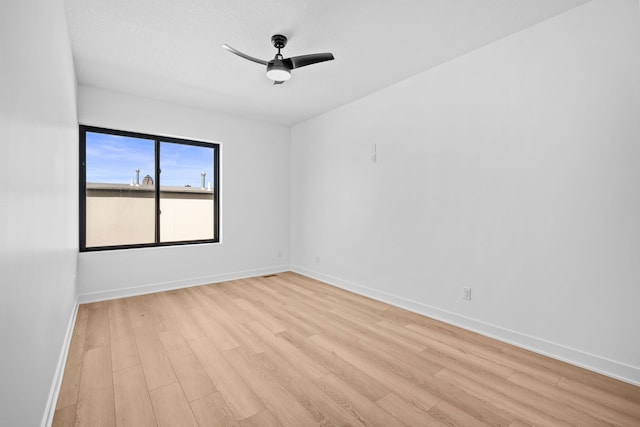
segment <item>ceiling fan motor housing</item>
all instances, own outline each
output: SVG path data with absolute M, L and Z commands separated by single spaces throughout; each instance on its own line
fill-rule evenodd
M 271 41 L 274 47 L 278 49 L 281 49 L 285 47 L 287 43 L 287 37 L 283 35 L 278 34 L 271 36 Z

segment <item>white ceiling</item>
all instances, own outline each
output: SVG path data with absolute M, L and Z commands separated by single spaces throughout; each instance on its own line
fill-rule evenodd
M 74 61 L 79 83 L 284 125 L 292 125 L 364 96 L 584 3 L 589 0 L 234 0 L 65 0 Z M 277 32 L 290 38 L 282 53 L 287 57 L 311 53 L 332 52 L 337 59 L 294 70 L 291 80 L 275 87 L 266 77 L 264 67 L 231 54 L 220 47 L 225 43 L 254 57 L 271 60 L 276 52 L 269 39 Z

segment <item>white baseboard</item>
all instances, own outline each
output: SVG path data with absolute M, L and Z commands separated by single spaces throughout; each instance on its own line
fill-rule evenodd
M 41 425 L 43 427 L 50 427 L 52 424 L 55 412 L 57 402 L 62 382 L 71 341 L 74 329 L 79 305 L 78 298 L 76 298 L 74 305 L 68 324 L 66 333 L 64 339 L 62 348 L 55 371 L 52 385 L 46 407 L 44 413 Z
M 254 269 L 201 277 L 196 277 L 182 280 L 150 284 L 140 286 L 90 293 L 80 294 L 78 297 L 79 304 L 95 302 L 140 295 L 171 290 L 220 282 L 240 279 L 284 272 L 290 270 L 289 265 L 283 265 L 259 269 Z
M 603 357 L 572 348 L 556 343 L 494 325 L 421 303 L 373 289 L 338 278 L 320 273 L 298 266 L 291 266 L 291 271 L 313 278 L 334 286 L 438 320 L 529 350 L 567 363 L 593 371 L 640 387 L 640 367 L 632 366 Z

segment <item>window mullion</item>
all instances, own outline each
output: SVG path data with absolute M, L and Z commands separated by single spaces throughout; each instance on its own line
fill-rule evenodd
M 158 244 L 160 243 L 160 217 L 161 213 L 160 206 L 160 182 L 161 178 L 160 159 L 160 140 L 156 138 L 155 143 L 155 208 L 155 243 Z

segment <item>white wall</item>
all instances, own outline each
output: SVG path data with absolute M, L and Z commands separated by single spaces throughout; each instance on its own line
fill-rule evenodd
M 640 30 L 637 0 L 596 0 L 379 92 L 298 125 L 292 129 L 292 269 L 391 302 L 640 384 L 640 342 L 638 338 L 640 287 Z M 461 300 L 461 287 L 472 287 L 472 301 Z M 378 163 L 371 163 L 371 144 L 377 144 Z
M 105 127 L 114 129 L 208 141 L 221 143 L 221 244 L 212 244 L 82 253 L 78 256 L 78 283 L 81 302 L 249 276 L 289 270 L 290 217 L 289 178 L 290 128 L 241 119 L 196 109 L 111 92 L 91 87 L 79 86 L 78 115 L 81 124 Z
M 37 426 L 46 420 L 58 366 L 75 307 L 76 256 L 78 245 L 77 218 L 77 171 L 78 143 L 75 96 L 75 79 L 62 0 L 46 0 L 23 2 L 17 0 L 0 2 L 0 344 L 0 426 Z

